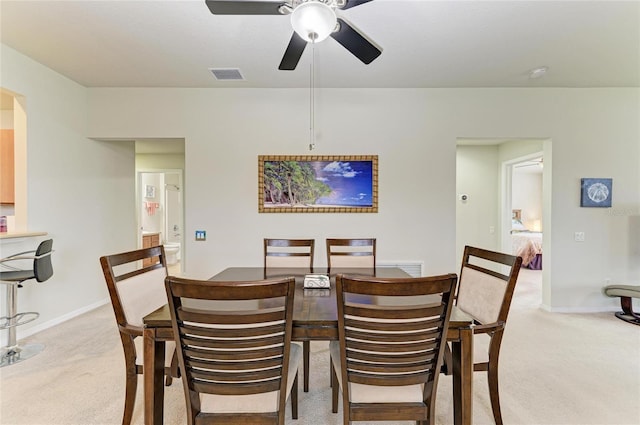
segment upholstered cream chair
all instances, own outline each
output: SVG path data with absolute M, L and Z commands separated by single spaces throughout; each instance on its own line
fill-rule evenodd
M 457 294 L 455 302 L 458 308 L 473 317 L 475 322 L 474 335 L 484 335 L 489 337 L 488 354 L 487 358 L 481 359 L 474 359 L 474 371 L 487 371 L 489 393 L 494 419 L 497 425 L 503 425 L 499 396 L 498 374 L 499 356 L 501 344 L 516 283 L 522 263 L 522 258 L 507 254 L 474 247 L 466 246 L 464 251 Z M 452 373 L 450 350 L 445 355 L 445 373 Z
M 292 323 L 295 282 L 294 277 L 258 281 L 242 282 L 199 281 L 169 276 L 166 281 L 173 331 L 177 341 L 180 368 L 182 373 L 189 425 L 219 424 L 284 424 L 286 402 L 290 395 L 293 419 L 297 419 L 297 372 L 302 358 L 300 346 L 291 343 Z
M 126 380 L 125 401 L 122 424 L 127 425 L 131 423 L 136 394 L 138 375 L 144 373 L 142 363 L 143 345 L 142 341 L 143 329 L 143 317 L 166 304 L 167 298 L 164 283 L 167 273 L 165 254 L 162 246 L 147 248 L 101 257 L 100 261 L 107 286 L 119 331 L 124 352 Z M 174 341 L 167 341 L 166 346 L 166 359 L 165 372 L 167 385 L 172 384 L 172 377 L 179 377 Z
M 335 414 L 338 410 L 338 391 L 342 390 L 343 423 L 347 425 L 354 421 L 414 421 L 418 424 L 434 424 L 437 386 L 457 278 L 455 274 L 429 277 L 409 278 L 382 278 L 340 275 L 336 279 L 339 341 L 331 341 L 330 346 L 332 373 L 332 409 Z M 377 297 L 377 303 L 368 302 L 369 297 Z
M 327 261 L 329 269 L 354 268 L 369 268 L 374 269 L 376 262 L 376 238 L 356 238 L 346 239 L 330 238 L 326 240 Z

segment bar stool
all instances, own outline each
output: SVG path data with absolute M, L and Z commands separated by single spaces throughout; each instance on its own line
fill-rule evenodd
M 0 368 L 29 358 L 41 352 L 44 347 L 42 344 L 30 344 L 23 346 L 17 345 L 16 327 L 30 322 L 40 317 L 38 312 L 17 312 L 17 290 L 25 280 L 34 279 L 38 282 L 43 282 L 49 279 L 53 274 L 53 270 L 51 262 L 52 244 L 52 239 L 41 242 L 36 250 L 18 253 L 5 258 L 0 259 L 0 265 L 10 270 L 0 271 L 0 283 L 7 284 L 6 309 L 7 315 L 0 318 L 0 330 L 8 329 L 7 345 L 0 348 Z M 33 260 L 33 269 L 24 270 L 14 267 L 6 263 L 19 260 Z

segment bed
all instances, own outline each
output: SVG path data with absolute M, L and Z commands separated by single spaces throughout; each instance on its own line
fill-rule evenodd
M 523 258 L 522 266 L 534 270 L 542 270 L 542 233 L 530 231 L 522 224 L 520 217 L 520 210 L 514 210 L 512 221 L 512 229 L 511 233 L 512 245 L 512 253 Z

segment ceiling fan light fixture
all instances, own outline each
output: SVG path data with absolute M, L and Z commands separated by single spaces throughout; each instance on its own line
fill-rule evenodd
M 294 30 L 301 38 L 308 42 L 320 42 L 327 38 L 335 29 L 337 22 L 337 18 L 333 9 L 326 4 L 319 1 L 312 0 L 299 5 L 295 8 L 291 14 L 291 23 Z

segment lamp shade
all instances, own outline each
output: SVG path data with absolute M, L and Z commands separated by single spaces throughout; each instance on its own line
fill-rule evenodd
M 308 42 L 319 42 L 325 39 L 332 33 L 335 28 L 337 21 L 336 15 L 332 8 L 323 3 L 316 1 L 309 1 L 298 6 L 294 9 L 291 15 L 291 23 L 294 30 L 301 38 Z

